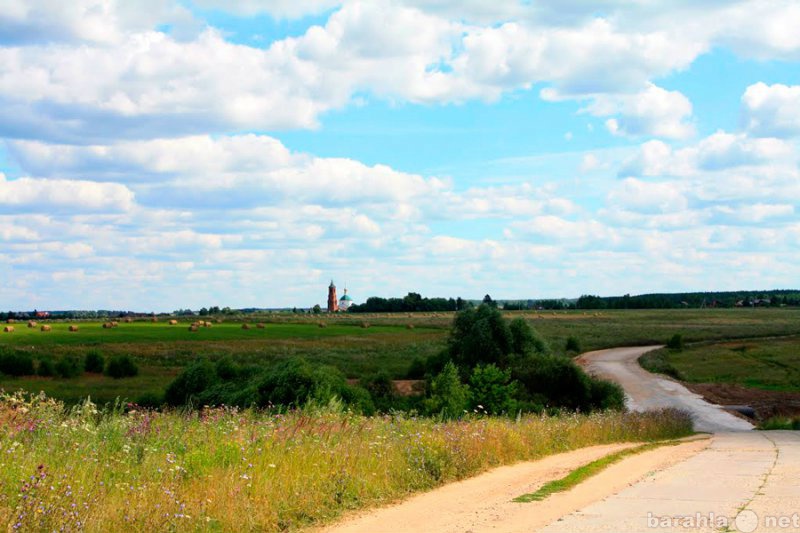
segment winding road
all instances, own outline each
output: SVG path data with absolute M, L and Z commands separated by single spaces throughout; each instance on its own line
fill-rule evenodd
M 694 532 L 740 531 L 745 532 L 800 532 L 800 432 L 785 431 L 757 432 L 750 423 L 706 401 L 677 382 L 642 370 L 636 359 L 656 346 L 604 350 L 583 354 L 578 361 L 591 373 L 620 383 L 626 392 L 626 403 L 632 411 L 673 407 L 691 412 L 697 430 L 711 435 L 631 456 L 568 491 L 558 493 L 541 502 L 517 503 L 511 501 L 515 496 L 532 492 L 549 480 L 555 479 L 583 464 L 630 445 L 622 444 L 592 447 L 531 462 L 499 468 L 468 480 L 451 484 L 385 508 L 356 514 L 326 530 L 339 533 L 426 532 L 470 533 L 489 532 L 636 532 L 659 531 Z

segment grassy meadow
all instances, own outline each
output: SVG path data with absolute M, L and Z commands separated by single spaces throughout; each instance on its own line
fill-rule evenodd
M 800 392 L 800 338 L 783 338 L 781 339 L 755 339 L 751 340 L 703 344 L 688 347 L 682 351 L 661 350 L 645 357 L 644 366 L 649 369 L 664 371 L 685 381 L 696 383 L 727 383 L 752 388 L 775 391 Z
M 194 332 L 188 330 L 192 318 L 179 318 L 179 325 L 169 325 L 164 317 L 155 323 L 145 320 L 128 323 L 121 322 L 117 328 L 103 330 L 101 322 L 68 322 L 48 321 L 53 331 L 43 333 L 37 328 L 27 328 L 25 322 L 17 322 L 13 333 L 0 333 L 0 350 L 21 350 L 35 358 L 82 355 L 95 350 L 104 356 L 131 355 L 140 367 L 139 376 L 117 380 L 98 374 L 86 374 L 77 378 L 25 377 L 0 377 L 0 389 L 41 391 L 72 404 L 88 396 L 103 404 L 118 397 L 133 400 L 144 394 L 160 394 L 184 367 L 200 356 L 215 360 L 228 355 L 239 364 L 267 364 L 299 354 L 313 363 L 333 365 L 353 379 L 384 369 L 396 378 L 402 378 L 415 358 L 426 358 L 444 349 L 453 313 L 414 313 L 401 314 L 316 316 L 281 314 L 246 317 L 251 329 L 242 329 L 243 318 L 229 319 Z M 616 346 L 664 343 L 672 334 L 681 333 L 687 342 L 706 341 L 800 334 L 800 309 L 757 308 L 753 309 L 710 309 L 510 312 L 507 317 L 523 316 L 547 341 L 556 353 L 562 353 L 569 336 L 578 339 L 584 351 Z M 79 325 L 79 332 L 67 331 L 69 323 Z M 263 329 L 255 328 L 257 321 L 266 324 Z
M 346 412 L 335 404 L 282 413 L 219 408 L 193 412 L 114 411 L 98 412 L 92 404 L 83 404 L 67 410 L 56 400 L 18 395 L 0 395 L 0 519 L 13 531 L 287 531 L 330 521 L 346 510 L 382 504 L 501 465 L 601 443 L 663 440 L 690 434 L 692 424 L 686 415 L 672 411 L 641 414 L 607 412 L 590 415 L 524 416 L 518 419 L 478 417 L 447 421 L 399 416 L 365 417 Z

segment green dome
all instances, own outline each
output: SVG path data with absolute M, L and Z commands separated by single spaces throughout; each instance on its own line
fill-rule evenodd
M 340 300 L 341 301 L 352 301 L 352 299 L 348 294 L 344 294 Z

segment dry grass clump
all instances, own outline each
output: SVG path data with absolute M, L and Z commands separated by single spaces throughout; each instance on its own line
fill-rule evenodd
M 62 404 L 41 396 L 29 397 L 20 395 L 0 395 L 0 443 L 5 463 L 0 472 L 0 520 L 19 531 L 259 531 L 272 532 L 294 530 L 330 521 L 345 510 L 379 505 L 499 466 L 591 445 L 624 441 L 645 441 L 686 435 L 688 418 L 676 412 L 622 414 L 566 415 L 556 417 L 526 416 L 515 419 L 480 417 L 448 422 L 402 416 L 364 417 L 343 411 L 338 404 L 283 413 L 247 411 L 225 408 L 160 413 L 144 410 L 100 414 L 90 402 L 65 412 Z
M 5 326 L 3 331 L 6 333 L 11 333 L 15 331 L 15 330 L 14 326 Z
M 68 331 L 71 332 L 77 332 L 79 331 L 79 327 L 76 325 L 71 325 L 68 327 Z
M 40 329 L 43 332 L 50 332 L 52 328 L 51 327 L 50 325 L 42 325 Z

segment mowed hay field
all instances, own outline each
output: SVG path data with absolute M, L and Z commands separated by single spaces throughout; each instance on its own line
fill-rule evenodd
M 319 316 L 280 314 L 246 317 L 251 329 L 242 329 L 243 320 L 229 320 L 195 331 L 188 331 L 193 318 L 178 318 L 178 324 L 170 325 L 165 317 L 154 323 L 146 319 L 130 323 L 120 322 L 117 328 L 104 329 L 98 321 L 45 322 L 53 329 L 45 333 L 20 321 L 12 333 L 0 333 L 0 351 L 26 351 L 36 360 L 44 357 L 83 356 L 91 350 L 106 356 L 131 355 L 140 367 L 139 376 L 115 380 L 98 374 L 85 374 L 76 378 L 0 377 L 0 387 L 8 391 L 22 389 L 33 392 L 43 391 L 70 404 L 88 396 L 101 403 L 119 398 L 133 400 L 146 393 L 160 394 L 179 371 L 200 356 L 214 360 L 227 356 L 242 364 L 266 365 L 287 357 L 301 355 L 315 363 L 335 365 L 351 379 L 386 369 L 394 378 L 402 378 L 415 358 L 426 358 L 445 348 L 454 313 L 388 314 Z M 563 354 L 567 337 L 578 338 L 584 351 L 616 346 L 664 343 L 672 334 L 681 333 L 687 342 L 751 338 L 800 334 L 800 309 L 713 309 L 509 312 L 507 317 L 523 316 L 550 344 L 554 352 Z M 70 324 L 78 325 L 78 332 L 67 331 Z M 258 322 L 265 324 L 263 329 L 255 327 Z

